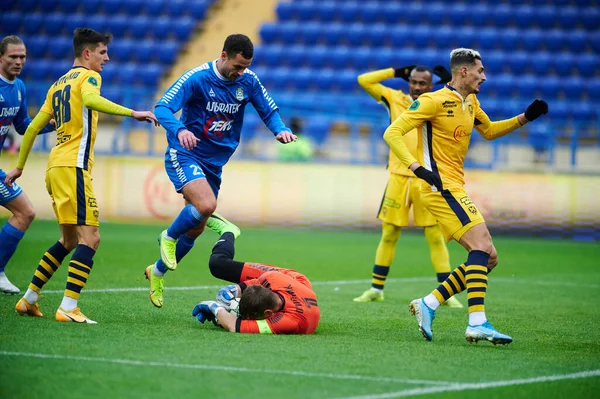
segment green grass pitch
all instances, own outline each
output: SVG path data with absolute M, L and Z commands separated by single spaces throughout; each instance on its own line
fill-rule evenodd
M 600 387 L 600 246 L 596 243 L 581 243 L 572 241 L 495 237 L 500 266 L 490 275 L 486 309 L 490 321 L 501 331 L 513 336 L 515 342 L 505 347 L 482 342 L 472 346 L 464 340 L 467 309 L 440 309 L 434 324 L 434 341 L 424 341 L 407 309 L 408 302 L 431 291 L 436 284 L 425 240 L 421 233 L 402 233 L 383 303 L 357 304 L 351 300 L 368 287 L 374 254 L 379 237 L 378 232 L 269 229 L 244 229 L 235 249 L 238 260 L 265 262 L 302 271 L 314 282 L 322 314 L 320 326 L 311 336 L 255 336 L 227 333 L 211 325 L 200 325 L 190 314 L 197 301 L 214 298 L 216 287 L 225 284 L 209 275 L 207 260 L 216 235 L 207 231 L 177 269 L 166 276 L 165 306 L 158 310 L 151 305 L 142 270 L 158 256 L 156 240 L 161 226 L 105 224 L 101 226 L 102 239 L 90 280 L 80 299 L 81 310 L 100 324 L 93 326 L 54 322 L 67 273 L 66 261 L 47 286 L 40 304 L 45 318 L 18 317 L 13 308 L 20 296 L 0 296 L 0 398 L 198 398 L 262 398 L 377 399 L 419 396 L 441 398 L 507 398 L 595 398 Z M 59 237 L 56 222 L 35 221 L 6 270 L 13 283 L 25 290 L 41 255 Z M 451 263 L 456 266 L 466 259 L 466 252 L 456 244 L 450 244 Z M 465 292 L 458 298 L 466 304 Z

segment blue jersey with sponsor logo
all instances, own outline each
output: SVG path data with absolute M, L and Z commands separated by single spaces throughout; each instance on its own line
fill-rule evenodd
M 17 132 L 22 135 L 24 134 L 31 121 L 27 111 L 26 90 L 24 82 L 17 78 L 11 81 L 0 75 L 0 154 L 3 147 L 5 139 L 12 124 Z M 39 133 L 46 133 L 53 130 L 52 125 L 48 125 Z
M 249 69 L 240 77 L 234 81 L 226 79 L 218 72 L 215 60 L 190 70 L 181 76 L 166 92 L 156 105 L 155 113 L 161 124 L 167 131 L 168 144 L 167 155 L 172 148 L 179 152 L 190 153 L 206 164 L 220 168 L 226 163 L 239 145 L 245 107 L 250 102 L 257 111 L 260 117 L 275 135 L 284 130 L 288 130 L 280 119 L 277 106 L 261 83 L 256 74 Z M 200 140 L 192 151 L 187 151 L 179 143 L 176 133 L 185 129 L 193 132 Z M 172 114 L 182 110 L 180 120 L 175 120 Z M 168 111 L 166 116 L 164 106 Z

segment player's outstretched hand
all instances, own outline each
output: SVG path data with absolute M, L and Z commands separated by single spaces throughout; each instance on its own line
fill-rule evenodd
M 135 119 L 139 121 L 145 121 L 149 123 L 154 123 L 155 126 L 160 126 L 159 122 L 158 121 L 153 112 L 149 111 L 133 111 L 132 116 Z
M 181 146 L 185 148 L 187 150 L 192 150 L 200 140 L 200 139 L 195 136 L 192 132 L 186 129 L 179 131 L 177 135 Z
M 196 305 L 192 312 L 192 316 L 196 317 L 198 321 L 199 321 L 203 324 L 206 320 L 213 322 L 216 320 L 216 316 L 219 308 L 223 308 L 215 301 L 203 301 Z
M 452 76 L 450 72 L 442 65 L 438 65 L 433 69 L 433 73 L 439 77 L 440 77 L 440 80 L 436 82 L 436 84 L 445 83 L 443 84 L 450 82 L 452 78 Z
M 404 67 L 396 68 L 394 70 L 394 76 L 397 78 L 401 78 L 405 80 L 405 81 L 409 81 L 409 77 L 411 72 L 416 66 L 417 65 L 409 65 Z
M 15 168 L 14 170 L 7 174 L 4 182 L 7 186 L 12 187 L 13 182 L 17 179 L 22 175 L 23 170 L 18 168 Z
M 441 179 L 438 174 L 433 173 L 433 172 L 426 169 L 422 166 L 420 166 L 414 170 L 414 174 L 419 178 L 424 180 L 430 184 L 434 186 L 441 192 L 443 188 Z
M 232 300 L 237 297 L 238 290 L 238 286 L 234 284 L 221 288 L 217 293 L 216 298 L 217 303 L 229 309 Z
M 289 131 L 281 131 L 276 137 L 277 140 L 281 143 L 285 144 L 289 143 L 293 141 L 297 141 L 297 136 L 291 132 Z
M 533 121 L 543 114 L 547 114 L 548 110 L 548 104 L 544 100 L 540 100 L 536 99 L 530 104 L 525 112 L 525 116 L 528 121 Z

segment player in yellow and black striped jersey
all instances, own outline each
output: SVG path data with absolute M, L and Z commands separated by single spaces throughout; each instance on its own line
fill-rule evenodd
M 93 265 L 93 257 L 99 244 L 98 219 L 99 215 L 98 206 L 91 182 L 91 175 L 94 159 L 93 149 L 97 133 L 98 111 L 111 114 L 132 117 L 137 120 L 158 123 L 153 113 L 149 111 L 134 111 L 111 102 L 100 96 L 102 80 L 100 74 L 105 63 L 109 61 L 107 46 L 113 37 L 109 34 L 103 34 L 87 28 L 77 28 L 74 33 L 73 45 L 76 58 L 73 67 L 53 84 L 49 90 L 42 108 L 25 133 L 16 169 L 7 175 L 6 184 L 10 185 L 21 175 L 36 136 L 52 117 L 56 121 L 57 143 L 50 153 L 46 175 L 46 183 L 61 230 L 61 237 L 42 257 L 26 293 L 16 305 L 17 313 L 42 317 L 37 301 L 39 293 L 69 253 L 75 249 L 70 261 L 64 297 L 56 313 L 56 321 L 96 324 L 82 313 L 77 306 L 81 289 L 85 286 Z
M 414 173 L 404 166 L 394 153 L 390 151 L 388 164 L 389 178 L 377 217 L 382 221 L 382 235 L 377 248 L 372 274 L 372 286 L 353 301 L 360 302 L 379 302 L 384 300 L 383 288 L 395 255 L 395 247 L 401 233 L 402 227 L 409 225 L 409 210 L 412 209 L 415 226 L 424 227 L 424 233 L 430 249 L 431 259 L 437 274 L 438 283 L 443 281 L 450 275 L 450 265 L 448 252 L 443 235 L 435 219 L 422 204 L 418 181 L 415 178 Z M 365 73 L 358 77 L 358 81 L 362 88 L 387 109 L 391 120 L 395 119 L 411 105 L 419 96 L 433 89 L 432 71 L 428 67 L 411 65 L 403 68 L 391 68 Z M 401 77 L 407 80 L 409 89 L 408 93 L 385 86 L 381 81 Z M 403 137 L 412 155 L 416 156 L 418 136 L 415 129 Z M 449 72 L 442 66 L 438 66 L 433 70 L 443 79 L 439 81 L 445 83 L 450 79 Z M 463 307 L 455 297 L 444 303 L 452 307 Z
M 506 120 L 492 122 L 482 109 L 476 95 L 486 78 L 481 57 L 477 51 L 461 48 L 451 51 L 450 63 L 452 74 L 451 82 L 441 90 L 423 95 L 395 120 L 385 133 L 384 138 L 396 155 L 420 178 L 424 180 L 421 185 L 425 206 L 436 218 L 448 240 L 453 239 L 459 242 L 469 253 L 467 261 L 453 271 L 449 277 L 426 297 L 413 300 L 409 307 L 417 319 L 420 331 L 427 340 L 432 340 L 431 324 L 438 306 L 452 296 L 466 289 L 468 293 L 469 321 L 465 335 L 468 341 L 488 340 L 495 344 L 506 344 L 512 342 L 512 338 L 497 331 L 487 320 L 484 307 L 487 284 L 487 275 L 498 263 L 497 253 L 483 217 L 464 189 L 464 161 L 474 127 L 487 140 L 499 138 L 548 112 L 548 104 L 542 100 L 535 100 L 524 113 Z M 416 128 L 419 134 L 418 161 L 410 152 L 402 136 Z

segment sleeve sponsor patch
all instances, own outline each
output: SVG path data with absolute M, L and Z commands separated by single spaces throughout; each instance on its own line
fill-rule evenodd
M 98 82 L 96 78 L 92 76 L 91 75 L 88 79 L 88 83 L 92 85 L 93 86 L 97 87 L 98 86 Z
M 420 104 L 419 100 L 415 100 L 410 106 L 408 109 L 408 110 L 413 111 L 417 110 L 419 108 Z

